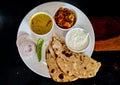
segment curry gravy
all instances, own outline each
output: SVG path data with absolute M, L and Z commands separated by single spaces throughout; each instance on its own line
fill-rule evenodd
M 40 14 L 36 14 L 35 16 L 31 17 L 30 22 L 30 24 L 32 31 L 36 33 L 37 34 L 43 35 L 44 34 L 48 33 L 52 28 L 53 23 L 51 18 L 46 14 L 42 13 L 38 13 Z

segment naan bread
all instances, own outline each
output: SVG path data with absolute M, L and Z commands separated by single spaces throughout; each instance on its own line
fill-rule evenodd
M 101 63 L 96 61 L 96 60 L 93 59 L 84 54 L 80 53 L 75 53 L 71 51 L 66 47 L 65 43 L 59 36 L 55 35 L 53 35 L 52 40 L 52 47 L 57 58 L 56 59 L 57 64 L 60 69 L 66 74 L 70 76 L 74 75 L 75 76 L 79 78 L 87 78 L 94 77 L 98 71 L 101 65 Z
M 50 43 L 46 51 L 46 60 L 48 67 L 50 75 L 54 81 L 61 82 L 68 82 L 77 80 L 78 78 L 73 75 L 70 76 L 66 74 L 62 71 L 61 70 L 58 66 L 56 62 L 56 57 L 52 48 L 51 47 Z

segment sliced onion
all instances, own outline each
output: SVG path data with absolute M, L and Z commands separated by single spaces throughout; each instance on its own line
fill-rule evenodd
M 18 48 L 21 56 L 30 56 L 34 54 L 35 54 L 36 50 L 36 46 L 34 42 L 30 40 L 25 40 Z
M 22 57 L 27 56 L 32 56 L 33 54 L 37 54 L 35 53 L 36 51 L 36 45 L 30 38 L 29 34 L 27 33 L 21 33 L 17 38 L 17 39 L 16 43 L 20 54 Z
M 28 39 L 29 39 L 29 34 L 27 33 L 24 33 L 20 34 L 17 38 L 17 39 L 16 43 L 18 47 L 25 41 Z

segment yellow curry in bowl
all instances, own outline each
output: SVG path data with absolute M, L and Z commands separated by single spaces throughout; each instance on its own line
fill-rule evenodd
M 41 12 L 39 13 L 37 13 L 33 15 L 30 19 L 30 26 L 32 31 L 37 34 L 42 35 L 46 34 L 46 33 L 50 32 L 51 28 L 52 30 L 53 23 L 52 19 L 47 13 Z

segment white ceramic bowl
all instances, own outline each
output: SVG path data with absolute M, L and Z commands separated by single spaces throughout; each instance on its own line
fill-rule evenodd
M 65 38 L 65 42 L 68 48 L 69 49 L 74 52 L 78 52 L 77 53 L 81 52 L 85 52 L 88 48 L 90 41 L 89 33 L 84 29 L 82 28 L 75 28 L 70 30 L 69 30 L 66 35 Z
M 67 31 L 75 27 L 76 25 L 77 20 L 77 16 L 78 16 L 76 11 L 70 6 L 68 5 L 69 6 L 65 5 L 67 6 L 62 6 L 62 8 L 66 8 L 72 11 L 75 15 L 76 19 L 74 24 L 72 24 L 74 25 L 68 28 L 63 28 L 57 25 L 59 24 L 56 23 L 55 16 L 55 15 L 57 12 L 61 7 L 57 8 L 54 14 L 54 18 L 55 24 L 58 29 Z
M 33 35 L 40 37 L 41 36 L 46 36 L 47 35 L 53 30 L 54 26 L 54 20 L 52 16 L 46 12 L 38 12 L 34 14 L 30 17 L 30 18 L 29 22 L 31 31 Z M 48 33 L 42 34 L 38 34 L 33 31 L 31 27 L 31 20 L 37 15 L 39 14 L 44 14 L 48 16 L 49 16 L 52 21 L 52 29 L 51 27 L 50 31 L 46 32 Z

